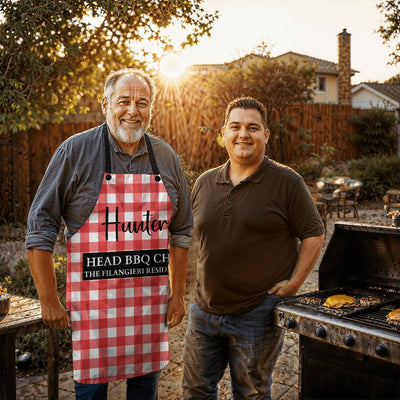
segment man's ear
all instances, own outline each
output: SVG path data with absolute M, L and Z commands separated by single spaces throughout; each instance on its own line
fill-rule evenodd
M 217 140 L 218 144 L 222 147 L 225 147 L 225 143 L 224 139 L 225 135 L 225 127 L 222 127 L 220 130 L 218 135 L 217 136 Z
M 103 115 L 106 115 L 108 110 L 108 101 L 107 97 L 103 97 L 102 100 L 101 104 L 102 108 Z
M 267 128 L 265 131 L 265 144 L 267 144 L 269 139 L 270 133 L 270 132 Z

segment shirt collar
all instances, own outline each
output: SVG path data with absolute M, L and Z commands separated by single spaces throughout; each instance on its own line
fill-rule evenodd
M 106 124 L 108 132 L 108 137 L 110 144 L 116 154 L 117 153 L 127 154 L 126 152 L 122 150 L 111 133 L 108 124 Z M 139 156 L 148 152 L 144 137 L 144 136 L 141 137 L 138 149 L 132 158 Z
M 242 182 L 250 182 L 258 184 L 262 181 L 264 174 L 265 170 L 269 167 L 269 160 L 267 156 L 265 156 L 262 162 L 256 171 L 255 171 Z M 232 184 L 232 183 L 229 177 L 229 171 L 230 161 L 228 160 L 223 166 L 220 170 L 216 182 L 218 184 Z

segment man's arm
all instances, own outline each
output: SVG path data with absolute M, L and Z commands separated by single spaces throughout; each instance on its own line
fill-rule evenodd
M 298 258 L 294 269 L 290 279 L 279 282 L 268 291 L 269 294 L 273 294 L 279 297 L 292 296 L 296 295 L 299 289 L 311 271 L 317 260 L 324 240 L 324 235 L 308 237 L 302 241 L 300 246 Z
M 45 325 L 55 328 L 65 328 L 71 326 L 70 316 L 60 302 L 58 296 L 56 279 L 53 261 L 52 253 L 48 251 L 36 249 L 28 249 L 27 252 L 31 273 L 36 287 L 41 305 L 42 318 Z
M 188 258 L 189 249 L 175 246 L 170 246 L 169 263 L 169 270 L 171 293 L 168 303 L 167 314 L 167 321 L 169 328 L 171 328 L 179 324 L 182 320 L 185 314 L 185 309 L 184 298 L 186 286 L 186 281 Z

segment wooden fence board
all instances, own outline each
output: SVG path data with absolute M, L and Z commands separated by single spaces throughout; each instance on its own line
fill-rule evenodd
M 12 194 L 12 213 L 16 221 L 25 221 L 30 204 L 30 188 L 29 165 L 29 149 L 28 136 L 23 132 L 18 132 L 13 134 L 12 139 L 12 178 L 13 182 L 11 196 Z
M 12 164 L 13 166 L 12 157 L 12 153 L 11 149 L 12 143 L 12 138 L 10 133 L 9 133 L 0 137 L 0 205 L 0 219 L 2 220 L 9 219 L 12 212 L 12 201 L 13 197 L 12 195 L 13 187 Z

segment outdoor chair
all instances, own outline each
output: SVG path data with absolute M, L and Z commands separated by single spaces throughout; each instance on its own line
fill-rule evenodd
M 359 219 L 358 209 L 357 209 L 359 198 L 360 191 L 360 187 L 342 186 L 334 191 L 333 195 L 336 199 L 335 206 L 337 208 L 337 212 L 338 218 L 341 218 L 341 213 L 343 213 L 343 220 L 346 216 L 346 213 L 353 212 L 353 217 Z
M 325 202 L 314 200 L 314 203 L 317 209 L 322 221 L 326 232 L 327 228 L 327 210 Z
M 392 209 L 393 212 L 393 209 L 400 209 L 400 190 L 395 190 L 391 189 L 393 190 L 388 190 L 383 198 L 384 206 L 384 211 L 385 209 L 388 214 Z
M 325 230 L 326 232 L 327 226 L 327 210 L 326 203 L 323 201 L 321 192 L 319 194 L 317 187 L 311 184 L 307 184 L 307 187 L 310 192 L 322 221 L 324 225 Z
M 335 207 L 336 199 L 335 195 L 334 197 L 334 192 L 338 185 L 332 184 L 327 183 L 322 181 L 317 181 L 316 186 L 318 190 L 317 197 L 313 199 L 319 201 L 320 201 L 325 203 L 326 207 L 326 213 L 331 217 L 332 217 L 332 213 Z

